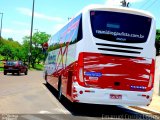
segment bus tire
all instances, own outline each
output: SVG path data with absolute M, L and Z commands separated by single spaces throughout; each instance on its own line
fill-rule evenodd
M 59 77 L 58 88 L 58 100 L 61 101 L 62 99 L 62 90 L 61 77 Z
M 19 72 L 18 70 L 17 75 L 20 75 L 20 71 Z
M 47 72 L 45 72 L 45 77 L 44 78 L 46 83 L 44 84 L 48 85 L 47 78 Z

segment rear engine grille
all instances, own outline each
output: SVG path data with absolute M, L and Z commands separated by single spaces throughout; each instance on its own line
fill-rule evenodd
M 135 50 L 143 50 L 143 48 L 139 47 L 132 46 L 118 45 L 109 44 L 101 43 L 96 43 L 97 46 L 98 44 L 98 49 L 100 50 L 107 51 L 117 52 L 126 53 L 130 53 L 139 54 L 142 52 L 138 51 Z M 107 48 L 100 48 L 99 46 L 106 46 Z M 117 48 L 124 48 L 129 50 L 119 49 Z M 111 48 L 108 47 L 113 47 Z

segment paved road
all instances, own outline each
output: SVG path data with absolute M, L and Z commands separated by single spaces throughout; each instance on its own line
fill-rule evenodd
M 5 76 L 1 73 L 0 74 L 0 113 L 18 113 L 23 114 L 30 113 L 34 114 L 39 113 L 65 113 L 65 110 L 62 110 L 62 109 L 59 103 L 54 97 L 50 98 L 50 95 L 48 95 L 48 91 L 43 88 L 45 87 L 43 83 L 44 83 L 42 75 L 42 71 L 30 71 L 28 75 L 27 76 L 22 74 L 20 76 L 16 75 L 9 74 Z
M 79 120 L 88 120 L 92 119 L 93 120 L 102 119 L 102 114 L 105 119 L 106 119 L 115 117 L 119 119 L 123 119 L 126 117 L 139 118 L 139 117 L 143 118 L 147 116 L 142 113 L 143 112 L 136 111 L 122 107 L 118 106 L 109 106 L 95 105 L 77 104 L 73 104 L 64 98 L 61 102 L 58 101 L 56 97 L 56 92 L 51 86 L 47 85 L 44 84 L 44 82 L 41 71 L 29 71 L 29 73 L 27 76 L 23 75 L 18 76 L 9 74 L 5 76 L 4 76 L 1 71 L 0 76 L 0 113 L 3 115 L 0 115 L 0 119 L 5 120 L 9 120 L 5 118 L 10 118 L 16 120 L 68 120 L 72 119 Z M 4 115 L 6 114 L 13 114 L 11 115 Z

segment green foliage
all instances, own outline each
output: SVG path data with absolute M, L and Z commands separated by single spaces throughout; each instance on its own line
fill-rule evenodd
M 1 39 L 0 42 L 0 60 L 21 60 L 26 63 L 28 60 L 28 56 L 30 45 L 30 38 L 29 36 L 25 36 L 23 39 L 23 43 L 21 44 L 16 41 L 15 41 L 11 38 L 5 39 Z M 51 35 L 44 33 L 46 32 L 36 32 L 38 33 L 34 33 L 32 38 L 32 52 L 31 59 L 32 67 L 38 67 L 36 68 L 41 69 L 44 67 L 39 65 L 40 63 L 44 62 L 45 57 L 46 57 L 42 52 L 42 44 L 45 42 L 47 42 L 50 36 Z M 38 66 L 35 64 L 38 63 Z
M 50 36 L 51 35 L 44 33 L 46 32 L 37 32 L 33 34 L 32 41 L 32 45 L 31 50 L 32 48 L 31 55 L 31 63 L 33 68 L 35 68 L 35 66 L 36 62 L 40 63 L 40 61 L 44 61 L 45 57 L 46 57 L 42 52 L 42 44 L 48 41 L 48 40 Z M 22 39 L 24 39 L 23 44 L 25 47 L 26 48 L 29 50 L 29 44 L 30 38 L 27 36 L 26 36 Z
M 4 60 L 4 56 L 0 55 L 0 60 Z
M 21 56 L 19 56 L 20 51 L 22 47 L 21 46 L 17 41 L 8 40 L 2 39 L 1 38 L 0 47 L 0 55 L 4 56 L 4 59 L 7 60 L 11 60 L 12 59 L 17 60 L 21 58 Z
M 43 70 L 44 69 L 44 65 L 42 64 L 35 64 L 35 69 L 38 70 Z
M 3 71 L 5 69 L 1 68 L 0 67 L 0 71 Z
M 0 63 L 0 68 L 4 66 L 4 64 L 1 60 Z
M 50 35 L 45 33 L 46 32 L 36 32 L 33 36 L 32 41 L 33 39 L 33 43 L 35 46 L 39 46 L 46 42 L 47 42 L 50 37 Z
M 157 29 L 156 32 L 156 41 L 160 41 L 160 29 Z
M 44 70 L 44 65 L 42 64 L 36 64 L 34 65 L 35 67 L 34 68 L 30 67 L 29 70 L 32 70 L 30 71 L 35 70 L 41 71 Z
M 13 38 L 8 38 L 9 41 L 14 41 Z

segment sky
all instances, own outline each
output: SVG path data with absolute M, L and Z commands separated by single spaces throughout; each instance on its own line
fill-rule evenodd
M 45 32 L 52 35 L 53 34 L 65 24 L 68 20 L 68 18 L 71 18 L 86 6 L 92 4 L 100 4 L 108 6 L 118 6 L 121 0 L 35 0 L 34 22 L 33 27 L 33 33 L 37 32 Z M 17 41 L 21 43 L 23 42 L 23 38 L 24 36 L 28 36 L 30 35 L 31 23 L 31 18 L 32 6 L 33 0 L 0 0 L 0 13 L 4 13 L 3 14 L 3 18 L 2 37 L 8 39 L 8 38 L 12 38 Z M 148 11 L 154 15 L 156 19 L 156 26 L 159 30 L 160 28 L 160 10 L 159 6 L 160 4 L 160 0 L 125 0 L 129 2 L 130 2 L 130 8 L 140 9 Z M 1 17 L 2 14 L 0 14 L 0 19 Z

